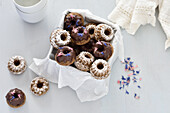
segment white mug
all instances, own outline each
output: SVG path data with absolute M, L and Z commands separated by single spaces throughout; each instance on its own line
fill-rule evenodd
M 15 4 L 17 11 L 23 20 L 29 23 L 36 23 L 40 21 L 44 18 L 46 14 L 45 11 L 46 13 L 47 4 L 47 0 L 13 0 L 14 5 Z

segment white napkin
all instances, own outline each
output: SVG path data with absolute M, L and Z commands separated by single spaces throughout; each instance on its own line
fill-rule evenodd
M 170 46 L 170 0 L 159 0 L 159 17 L 158 18 L 160 22 L 165 33 L 166 33 L 167 39 L 165 43 L 165 49 L 169 48 Z
M 102 97 L 108 93 L 109 87 L 109 82 L 111 74 L 107 79 L 102 80 L 98 80 L 93 77 L 92 77 L 90 73 L 81 71 L 73 67 L 69 66 L 62 66 L 60 65 L 55 61 L 49 58 L 53 49 L 52 45 L 46 58 L 44 59 L 38 59 L 34 58 L 33 61 L 34 62 L 30 65 L 30 69 L 36 73 L 37 75 L 45 77 L 48 80 L 54 83 L 58 83 L 58 87 L 61 88 L 67 86 L 68 86 L 74 90 L 76 91 L 77 95 L 81 102 L 90 101 L 96 100 Z M 110 66 L 112 67 L 113 64 L 118 56 L 119 56 L 120 60 L 123 60 L 124 58 L 124 52 L 123 39 L 121 35 L 120 28 L 116 25 L 106 20 L 96 16 L 87 10 L 73 9 L 69 9 L 64 12 L 60 22 L 58 26 L 55 27 L 63 27 L 63 25 L 65 14 L 67 14 L 69 12 L 76 12 L 82 14 L 85 18 L 85 20 L 89 22 L 106 23 L 110 25 L 117 30 L 114 40 L 113 39 L 112 44 L 114 48 L 114 53 L 108 62 L 109 62 Z
M 156 21 L 155 14 L 155 10 L 158 5 L 159 7 L 159 18 L 158 18 L 161 24 L 163 29 L 167 36 L 167 39 L 165 43 L 165 49 L 169 48 L 170 46 L 170 0 L 118 0 L 116 1 L 117 5 L 110 14 L 109 13 L 108 19 L 114 23 L 118 24 L 118 25 L 127 30 L 128 33 L 134 35 L 140 26 L 141 25 L 150 24 L 153 26 L 155 26 Z
M 108 17 L 108 19 L 112 22 L 117 24 L 127 30 L 128 33 L 133 34 L 134 34 L 139 27 L 141 25 L 136 24 L 131 22 L 132 18 L 132 15 L 135 7 L 136 1 L 137 0 L 119 0 L 118 2 L 117 0 L 117 5 L 114 9 L 110 14 Z

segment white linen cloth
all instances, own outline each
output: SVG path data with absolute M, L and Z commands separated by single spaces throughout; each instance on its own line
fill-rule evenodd
M 117 5 L 109 15 L 108 18 L 112 22 L 117 24 L 123 28 L 130 34 L 134 35 L 138 29 L 141 25 L 150 24 L 153 26 L 155 26 L 156 20 L 155 15 L 155 11 L 158 6 L 159 6 L 159 16 L 158 18 L 161 24 L 163 29 L 167 36 L 167 39 L 165 43 L 165 48 L 166 50 L 169 46 L 170 48 L 170 0 L 118 0 L 116 1 Z
M 56 83 L 58 84 L 58 88 L 62 88 L 63 87 L 68 86 L 74 90 L 76 91 L 77 95 L 81 102 L 90 101 L 96 100 L 108 94 L 109 88 L 109 82 L 111 74 L 108 78 L 102 80 L 98 80 L 93 77 L 92 77 L 90 73 L 81 71 L 71 66 L 63 66 L 59 65 L 56 61 L 50 58 L 51 56 L 55 57 L 50 53 L 52 53 L 53 47 L 51 46 L 50 50 L 46 58 L 42 59 L 33 58 L 33 63 L 28 67 L 38 75 L 44 77 L 51 82 Z M 80 13 L 84 17 L 86 22 L 97 23 L 105 23 L 109 25 L 117 30 L 115 34 L 114 40 L 111 42 L 114 48 L 114 52 L 112 56 L 109 60 L 108 63 L 109 63 L 111 67 L 117 58 L 118 56 L 121 61 L 125 60 L 124 59 L 124 52 L 123 39 L 119 26 L 114 24 L 113 23 L 94 15 L 90 12 L 88 10 L 76 9 L 70 9 L 65 11 L 64 11 L 63 15 L 62 15 L 60 23 L 56 27 L 64 28 L 63 27 L 64 19 L 65 15 L 69 12 L 75 12 Z

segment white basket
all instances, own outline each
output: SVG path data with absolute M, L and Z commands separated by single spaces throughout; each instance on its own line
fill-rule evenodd
M 74 91 L 75 90 L 81 102 L 88 101 L 96 100 L 102 97 L 108 93 L 110 76 L 107 78 L 102 80 L 98 80 L 91 76 L 90 72 L 85 72 L 81 71 L 74 67 L 70 66 L 62 66 L 58 64 L 54 59 L 53 61 L 54 55 L 55 54 L 52 54 L 53 49 L 52 45 L 47 56 L 45 59 L 38 59 L 34 58 L 33 61 L 34 62 L 30 65 L 30 69 L 36 73 L 37 75 L 45 77 L 49 81 L 54 83 L 58 83 L 58 87 L 61 88 L 67 86 L 71 87 Z M 123 61 L 124 57 L 124 53 L 123 40 L 119 26 L 112 23 L 104 19 L 94 15 L 88 10 L 78 9 L 69 9 L 65 11 L 64 11 L 60 21 L 59 25 L 55 26 L 58 27 L 63 28 L 65 15 L 70 12 L 75 12 L 79 13 L 84 17 L 85 21 L 85 22 L 94 23 L 103 23 L 107 24 L 111 26 L 116 30 L 115 35 L 115 36 L 112 42 L 111 42 L 114 48 L 114 52 L 112 56 L 108 61 L 111 67 L 119 55 L 119 59 Z

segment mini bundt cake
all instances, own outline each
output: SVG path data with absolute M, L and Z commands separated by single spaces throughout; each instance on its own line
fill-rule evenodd
M 71 37 L 68 31 L 60 29 L 58 29 L 54 30 L 51 34 L 50 38 L 50 42 L 53 47 L 57 49 L 59 46 L 64 46 L 68 45 L 71 41 Z
M 76 56 L 76 54 L 74 50 L 72 50 L 74 49 L 68 46 L 62 46 L 64 47 L 59 47 L 55 56 L 55 60 L 56 60 L 58 64 L 65 66 L 67 66 L 73 64 L 75 60 Z
M 100 40 L 101 41 L 102 40 L 107 41 L 111 41 L 113 39 L 114 35 L 114 31 L 112 27 L 108 25 L 104 24 L 101 24 L 97 25 L 95 32 L 95 38 L 96 40 Z
M 82 15 L 78 13 L 70 12 L 72 13 L 68 13 L 65 17 L 64 22 L 64 29 L 71 32 L 73 28 L 84 25 L 84 19 Z
M 90 38 L 94 39 L 95 37 L 95 35 L 96 25 L 92 24 L 88 24 L 86 27 L 88 34 L 89 32 Z
M 73 29 L 71 33 L 71 37 L 73 38 L 71 38 L 73 43 L 75 43 L 77 45 L 83 45 L 89 42 L 91 38 L 90 37 L 86 29 L 87 28 L 83 26 L 79 26 L 79 27 Z
M 21 74 L 25 71 L 26 67 L 26 63 L 25 59 L 21 56 L 14 56 L 10 58 L 8 62 L 8 69 L 11 73 L 16 74 Z
M 45 78 L 41 77 L 38 77 L 34 78 L 31 82 L 31 87 L 30 87 L 33 94 L 39 96 L 43 95 L 44 94 L 48 91 L 49 87 L 49 83 L 48 82 Z
M 111 57 L 114 51 L 113 47 L 109 42 L 99 41 L 95 43 L 97 44 L 94 45 L 94 52 L 93 53 L 96 58 L 107 60 Z
M 106 61 L 102 59 L 99 59 L 94 62 L 93 63 L 90 69 L 90 72 L 93 77 L 97 79 L 104 79 L 108 77 L 111 72 L 111 69 L 108 63 L 107 61 L 106 63 Z
M 15 108 L 22 107 L 20 106 L 24 105 L 25 101 L 26 101 L 26 97 L 23 91 L 17 88 L 13 89 L 12 89 L 7 93 L 6 98 L 7 103 L 10 107 Z
M 91 64 L 93 63 L 94 59 L 93 55 L 88 52 L 81 52 L 76 58 L 76 59 L 75 63 L 74 63 L 77 68 L 83 71 L 89 71 L 90 69 Z

